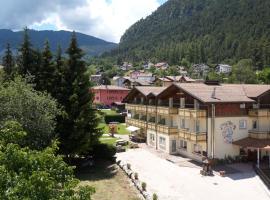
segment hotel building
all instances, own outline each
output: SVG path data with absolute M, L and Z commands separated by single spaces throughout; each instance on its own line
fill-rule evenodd
M 167 87 L 136 87 L 132 89 L 124 100 L 129 114 L 126 120 L 127 126 L 133 126 L 139 128 L 140 134 L 145 136 L 147 144 L 159 150 L 172 154 L 178 154 L 186 156 L 201 162 L 202 156 L 222 159 L 228 156 L 236 156 L 240 154 L 240 151 L 252 152 L 260 158 L 269 154 L 267 152 L 270 145 L 270 85 L 223 84 L 209 81 L 204 83 L 174 83 Z

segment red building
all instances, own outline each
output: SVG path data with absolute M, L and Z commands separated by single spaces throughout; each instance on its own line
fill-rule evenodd
M 94 99 L 94 103 L 95 103 L 112 106 L 110 105 L 115 102 L 122 102 L 122 100 L 126 97 L 129 92 L 129 89 L 112 85 L 103 85 L 99 86 L 96 86 L 91 88 L 92 91 L 95 95 Z

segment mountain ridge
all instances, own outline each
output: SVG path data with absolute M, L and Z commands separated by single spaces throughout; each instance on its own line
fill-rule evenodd
M 61 30 L 57 31 L 51 30 L 44 30 L 40 31 L 29 29 L 28 31 L 31 42 L 33 44 L 34 48 L 41 49 L 43 48 L 45 40 L 49 41 L 52 51 L 55 52 L 57 48 L 58 44 L 62 47 L 63 51 L 68 47 L 72 32 L 68 31 Z M 117 44 L 100 39 L 96 37 L 81 33 L 76 32 L 76 34 L 79 46 L 83 49 L 86 55 L 91 56 L 96 56 L 101 54 L 105 52 L 105 51 L 109 51 L 117 46 Z M 23 31 L 13 31 L 9 29 L 0 29 L 0 54 L 4 52 L 7 43 L 10 43 L 12 50 L 16 51 L 23 40 Z
M 230 59 L 236 61 L 245 58 L 252 58 L 254 62 L 260 69 L 264 65 L 270 65 L 270 15 L 268 11 L 270 8 L 270 1 L 256 0 L 222 0 L 169 0 L 161 6 L 149 16 L 138 21 L 129 28 L 120 39 L 119 48 L 111 52 L 111 56 L 116 56 L 123 60 L 136 61 L 148 59 L 161 60 L 167 60 L 172 64 L 179 64 L 184 57 L 192 63 L 206 62 L 213 63 L 217 63 Z

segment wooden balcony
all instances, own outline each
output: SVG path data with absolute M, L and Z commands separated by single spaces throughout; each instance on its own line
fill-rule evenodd
M 185 140 L 191 141 L 196 143 L 199 142 L 206 142 L 207 138 L 206 137 L 206 133 L 204 132 L 197 132 L 199 133 L 190 132 L 186 129 L 181 129 L 178 134 L 179 134 L 179 137 Z
M 178 113 L 178 109 L 177 108 L 173 108 L 172 106 L 172 108 L 163 106 L 148 106 L 148 113 L 153 113 L 153 114 L 157 112 L 157 114 L 162 115 L 167 115 L 176 114 Z
M 178 109 L 173 107 L 164 107 L 158 106 L 157 109 L 157 113 L 161 115 L 167 115 L 174 114 L 178 114 Z
M 157 131 L 162 133 L 169 134 L 169 135 L 172 134 L 177 134 L 178 132 L 178 128 L 176 127 L 171 127 L 166 125 L 162 125 L 158 124 L 157 127 Z
M 253 109 L 249 110 L 249 116 L 252 117 L 270 117 L 270 109 Z
M 137 119 L 126 118 L 126 124 L 129 126 L 134 126 L 140 128 L 146 128 L 146 121 L 144 121 Z
M 128 110 L 132 110 L 138 112 L 146 112 L 146 105 L 136 104 L 126 104 L 126 109 Z
M 251 138 L 260 139 L 270 139 L 270 129 L 269 131 L 259 130 L 249 130 L 249 135 Z
M 205 118 L 207 115 L 206 110 L 189 109 L 184 109 L 180 108 L 179 110 L 178 108 L 178 115 L 180 115 L 182 117 L 197 118 Z
M 148 129 L 156 131 L 154 130 L 156 130 L 156 126 L 155 123 L 149 122 L 148 121 L 147 127 Z
M 147 106 L 147 112 L 152 114 L 156 114 L 156 106 Z

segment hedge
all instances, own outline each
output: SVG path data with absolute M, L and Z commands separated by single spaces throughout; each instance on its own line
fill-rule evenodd
M 105 123 L 108 124 L 111 122 L 114 122 L 125 123 L 125 116 L 119 115 L 107 115 L 105 116 L 104 117 Z
M 106 159 L 111 160 L 113 159 L 115 154 L 116 154 L 116 147 L 114 145 L 104 144 L 95 144 L 93 148 L 93 152 L 92 152 L 95 158 L 98 159 Z

